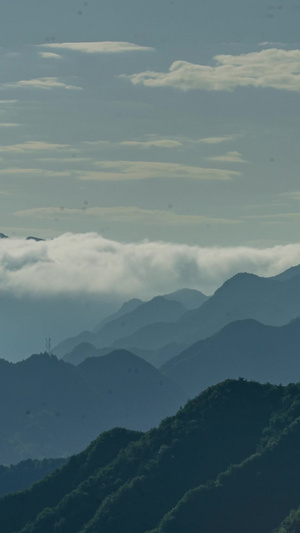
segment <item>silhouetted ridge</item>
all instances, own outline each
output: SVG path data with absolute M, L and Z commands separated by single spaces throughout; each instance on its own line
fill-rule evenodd
M 296 266 L 291 267 L 283 272 L 277 275 L 272 277 L 271 279 L 274 279 L 278 281 L 286 281 L 284 280 L 289 279 L 292 277 L 300 275 L 300 265 L 296 265 Z
M 300 381 L 300 361 L 299 357 L 300 335 L 300 319 L 298 318 L 283 326 L 277 327 L 265 325 L 253 319 L 248 319 L 232 322 L 210 337 L 197 342 L 170 360 L 161 367 L 161 371 L 172 379 L 187 391 L 189 395 L 194 396 L 207 387 L 225 379 L 243 377 L 247 379 L 252 379 L 262 382 L 266 382 L 287 384 L 292 381 Z
M 0 404 L 1 436 L 0 463 L 6 464 L 15 463 L 28 458 L 65 457 L 81 450 L 102 431 L 118 426 L 134 430 L 146 430 L 156 425 L 165 417 L 175 413 L 187 400 L 187 395 L 181 388 L 144 360 L 126 351 L 120 351 L 101 357 L 91 357 L 79 366 L 75 366 L 46 353 L 35 355 L 21 362 L 14 364 L 0 360 L 0 382 L 1 400 Z

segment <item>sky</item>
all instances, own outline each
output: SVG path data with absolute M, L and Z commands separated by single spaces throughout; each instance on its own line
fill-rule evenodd
M 140 242 L 145 239 L 198 246 L 247 246 L 261 248 L 298 242 L 300 187 L 299 181 L 300 13 L 300 0 L 286 0 L 280 3 L 232 0 L 185 0 L 79 0 L 1 0 L 0 45 L 0 231 L 12 237 L 38 236 L 51 239 L 67 232 L 78 233 L 95 232 L 107 239 L 121 243 Z
M 146 299 L 184 287 L 196 288 L 211 295 L 227 278 L 242 270 L 268 277 L 300 263 L 299 220 L 300 187 L 299 114 L 300 82 L 300 1 L 209 0 L 0 0 L 0 232 L 11 238 L 0 240 L 1 337 L 6 339 L 6 355 L 19 358 L 26 329 L 28 354 L 42 345 L 46 334 L 59 340 L 84 328 L 95 327 L 106 304 L 120 302 L 135 297 Z M 15 335 L 14 317 L 18 311 L 23 325 Z M 29 344 L 39 323 L 41 328 L 35 346 Z M 30 235 L 47 239 L 40 242 L 23 240 Z M 9 346 L 18 335 L 18 346 Z

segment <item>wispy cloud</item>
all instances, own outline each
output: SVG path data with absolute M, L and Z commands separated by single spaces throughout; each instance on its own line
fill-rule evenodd
M 16 176 L 21 175 L 34 176 L 38 176 L 46 178 L 59 177 L 66 177 L 70 175 L 70 173 L 66 171 L 59 171 L 47 170 L 39 168 L 33 168 L 13 167 L 7 168 L 0 168 L 0 175 L 14 175 Z
M 183 145 L 182 144 L 182 143 L 178 141 L 169 139 L 152 139 L 154 140 L 136 141 L 123 141 L 118 144 L 121 146 L 126 146 L 136 148 L 140 148 L 145 149 L 154 147 L 157 148 L 177 148 Z
M 69 148 L 69 145 L 57 144 L 48 142 L 40 141 L 26 141 L 28 142 L 11 145 L 0 145 L 0 152 L 11 153 L 27 153 L 27 152 L 53 151 Z
M 279 197 L 280 196 L 283 197 L 289 200 L 299 200 L 300 198 L 300 191 L 298 190 L 296 191 L 292 191 L 280 193 Z
M 151 47 L 143 46 L 128 42 L 108 41 L 102 41 L 97 42 L 75 42 L 53 43 L 39 45 L 40 47 L 61 50 L 70 50 L 79 52 L 92 54 L 97 53 L 103 54 L 104 53 L 119 53 L 139 51 L 151 51 L 155 50 Z
M 155 242 L 122 243 L 106 239 L 95 233 L 87 234 L 66 234 L 48 241 L 42 242 L 27 241 L 23 239 L 6 239 L 0 241 L 0 289 L 21 294 L 37 295 L 74 294 L 117 295 L 127 299 L 134 296 L 145 298 L 184 287 L 196 288 L 210 294 L 227 279 L 238 272 L 252 272 L 259 275 L 268 276 L 276 274 L 289 267 L 300 263 L 300 243 L 261 249 L 246 247 L 215 248 Z
M 282 42 L 278 41 L 266 41 L 258 43 L 258 46 L 263 47 L 278 46 L 282 47 L 286 46 L 286 44 Z
M 229 151 L 222 155 L 209 157 L 208 159 L 212 161 L 226 162 L 231 163 L 245 163 L 247 162 L 243 157 L 241 153 L 237 151 Z
M 1 123 L 0 121 L 0 128 L 11 128 L 18 127 L 21 125 L 18 123 Z
M 56 53 L 50 52 L 39 52 L 39 54 L 42 58 L 49 59 L 62 59 L 62 56 Z
M 61 81 L 56 77 L 43 77 L 34 79 L 26 80 L 22 80 L 15 82 L 11 83 L 7 83 L 2 86 L 3 87 L 15 89 L 22 88 L 30 88 L 46 90 L 58 89 L 75 90 L 82 90 L 82 87 L 67 84 Z
M 175 61 L 171 66 L 168 72 L 161 72 L 147 71 L 131 75 L 122 75 L 123 78 L 127 78 L 135 85 L 139 84 L 151 87 L 172 87 L 183 91 L 196 90 L 231 91 L 238 87 L 272 88 L 279 90 L 300 91 L 300 50 L 284 50 L 276 48 L 272 48 L 241 55 L 218 55 L 214 57 L 215 66 L 195 64 L 185 61 Z
M 240 134 L 227 134 L 227 135 L 211 137 L 201 138 L 198 142 L 206 144 L 220 144 L 225 142 L 229 142 L 235 140 L 238 136 L 239 138 Z
M 141 140 L 111 141 L 104 140 L 94 141 L 85 141 L 84 144 L 91 146 L 121 147 L 124 146 L 130 148 L 139 148 L 143 149 L 156 148 L 165 148 L 169 149 L 176 148 L 183 146 L 183 141 L 174 139 L 160 138 L 154 135 L 145 136 L 146 138 Z
M 0 106 L 11 105 L 18 103 L 18 100 L 14 99 L 0 99 Z
M 269 224 L 281 224 L 286 223 L 295 222 L 299 221 L 300 217 L 300 212 L 278 213 L 279 212 L 272 214 L 273 213 L 265 214 L 258 214 L 245 216 L 245 218 L 252 219 L 256 219 Z
M 239 176 L 239 172 L 231 170 L 208 168 L 171 163 L 167 163 L 143 161 L 99 161 L 94 164 L 100 169 L 97 171 L 89 171 L 80 173 L 79 178 L 83 180 L 136 180 L 152 178 L 185 178 L 205 180 L 230 180 L 234 177 Z
M 105 140 L 91 141 L 84 141 L 83 144 L 88 146 L 111 147 L 125 146 L 129 147 L 145 149 L 154 147 L 157 148 L 173 148 L 188 147 L 203 144 L 219 144 L 233 141 L 242 136 L 241 132 L 236 134 L 228 134 L 219 136 L 200 138 L 192 138 L 180 136 L 176 136 L 175 138 L 165 137 L 164 138 L 154 134 L 145 135 L 140 139 L 133 139 L 114 141 Z
M 157 225 L 170 225 L 174 226 L 191 225 L 205 225 L 210 224 L 212 225 L 237 224 L 241 222 L 238 220 L 197 215 L 176 214 L 172 211 L 143 209 L 136 207 L 85 207 L 81 209 L 62 207 L 40 207 L 17 211 L 15 215 L 21 217 L 31 217 L 51 219 L 56 216 L 73 218 L 84 217 L 91 217 L 105 219 L 106 223 L 139 223 Z

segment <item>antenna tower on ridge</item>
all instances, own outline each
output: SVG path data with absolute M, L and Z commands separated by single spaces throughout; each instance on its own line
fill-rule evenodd
M 46 352 L 50 355 L 52 355 L 51 340 L 51 338 L 46 338 L 45 340 L 45 344 Z

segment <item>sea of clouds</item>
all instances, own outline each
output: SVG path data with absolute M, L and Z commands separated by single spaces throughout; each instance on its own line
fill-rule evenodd
M 72 296 L 90 295 L 96 297 L 128 299 L 135 297 L 146 299 L 158 294 L 164 294 L 183 287 L 196 288 L 207 294 L 211 294 L 227 279 L 239 272 L 248 272 L 267 277 L 277 274 L 292 266 L 300 264 L 300 243 L 276 246 L 262 249 L 247 247 L 204 247 L 170 243 L 144 241 L 140 242 L 124 243 L 107 239 L 97 233 L 77 234 L 67 233 L 53 239 L 39 242 L 17 238 L 0 239 L 0 291 L 16 295 L 42 297 L 67 295 Z

